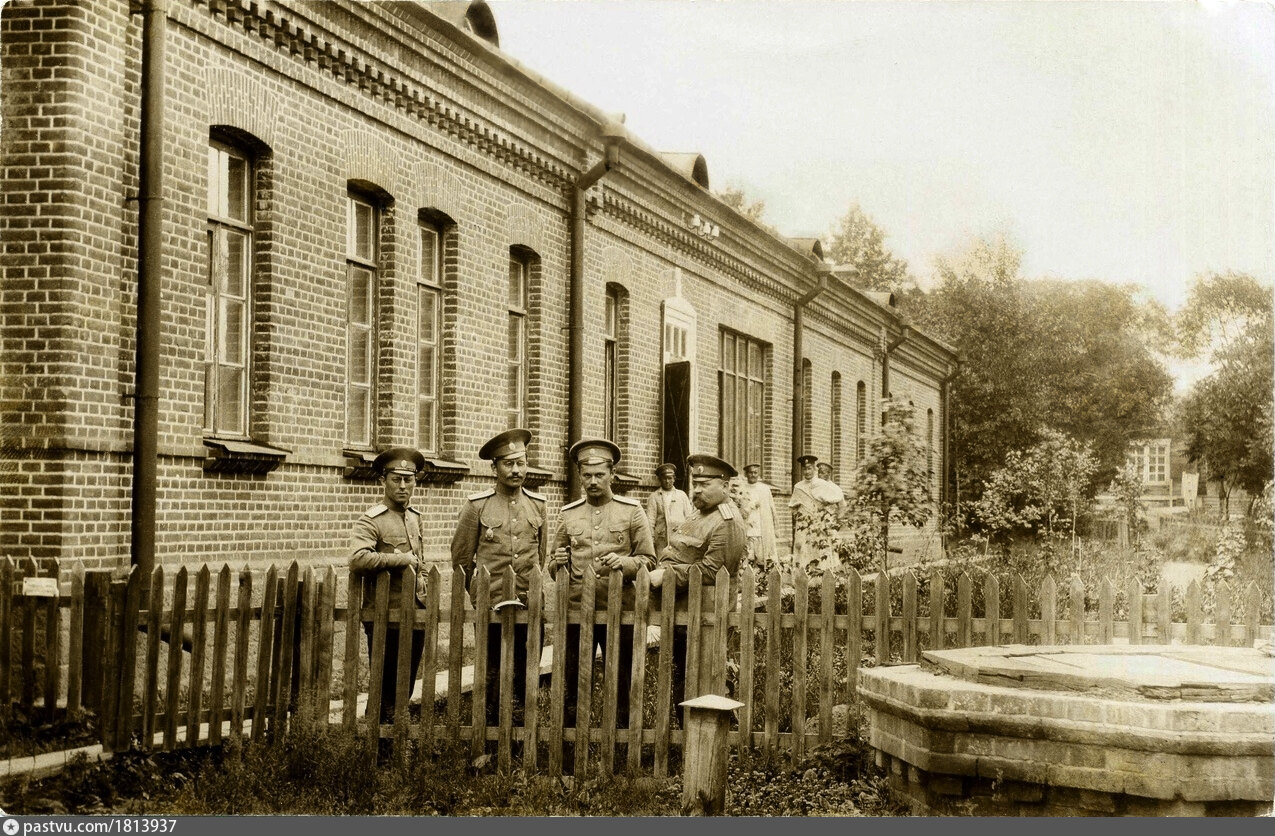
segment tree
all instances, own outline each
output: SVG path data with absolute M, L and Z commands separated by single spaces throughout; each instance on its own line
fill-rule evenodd
M 1220 482 L 1223 509 L 1226 513 L 1230 491 L 1238 485 L 1255 498 L 1272 477 L 1273 413 L 1275 409 L 1275 335 L 1275 306 L 1271 291 L 1247 275 L 1232 273 L 1198 276 L 1177 321 L 1181 351 L 1189 357 L 1208 353 L 1215 371 L 1194 385 L 1181 406 L 1181 420 L 1187 439 L 1187 454 L 1194 461 L 1203 463 L 1209 477 Z
M 826 256 L 836 264 L 854 266 L 857 271 L 854 285 L 863 290 L 885 291 L 903 294 L 915 291 L 915 282 L 909 274 L 906 261 L 895 257 L 885 246 L 885 232 L 855 203 L 829 232 L 829 247 Z
M 734 209 L 745 217 L 766 226 L 764 222 L 765 204 L 762 200 L 750 201 L 743 188 L 734 184 L 730 184 L 722 191 L 717 193 L 718 198 L 728 206 Z
M 893 521 L 918 527 L 925 525 L 934 511 L 930 490 L 930 475 L 927 467 L 926 448 L 915 432 L 913 406 L 890 399 L 886 404 L 883 430 L 868 440 L 864 457 L 857 464 L 851 491 L 847 523 L 853 526 L 875 526 L 880 532 L 880 557 L 882 574 L 888 570 L 889 524 Z

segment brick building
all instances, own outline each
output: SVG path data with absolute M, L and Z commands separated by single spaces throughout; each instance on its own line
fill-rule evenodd
M 912 400 L 931 445 L 936 498 L 943 470 L 943 381 L 955 361 L 949 348 L 903 326 L 888 304 L 853 290 L 823 266 L 818 242 L 783 239 L 725 206 L 708 189 L 708 166 L 699 154 L 659 154 L 603 113 L 522 67 L 499 49 L 492 12 L 482 3 L 225 0 L 146 0 L 159 9 L 163 106 L 159 131 L 146 129 L 140 105 L 145 77 L 142 19 L 126 0 L 11 0 L 0 14 L 3 96 L 0 318 L 0 423 L 4 448 L 1 541 L 5 555 L 82 559 L 89 567 L 129 564 L 139 272 L 139 193 L 158 194 L 158 409 L 155 548 L 158 563 L 345 558 L 350 522 L 381 493 L 367 466 L 378 448 L 417 445 L 432 465 L 413 502 L 425 512 L 430 553 L 442 557 L 462 497 L 491 483 L 476 450 L 493 433 L 515 424 L 535 431 L 531 461 L 554 523 L 568 487 L 564 453 L 573 435 L 610 435 L 624 448 L 624 489 L 638 498 L 654 487 L 653 466 L 699 449 L 762 462 L 765 479 L 786 492 L 791 478 L 794 416 L 804 409 L 799 445 L 832 461 L 846 484 L 861 441 L 876 426 L 886 362 L 892 394 Z M 159 192 L 139 182 L 139 150 L 148 137 L 162 146 Z M 585 191 L 578 187 L 588 171 L 601 178 Z

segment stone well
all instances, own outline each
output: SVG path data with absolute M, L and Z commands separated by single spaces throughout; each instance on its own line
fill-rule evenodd
M 870 719 L 870 741 L 881 765 L 889 767 L 894 786 L 911 800 L 914 813 L 924 815 L 1270 815 L 1275 794 L 1275 661 L 1269 650 L 1188 646 L 1008 646 L 924 652 L 922 664 L 861 669 L 859 693 Z

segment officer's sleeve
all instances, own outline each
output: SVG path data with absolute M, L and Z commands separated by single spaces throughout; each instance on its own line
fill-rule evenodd
M 704 554 L 699 564 L 706 582 L 712 582 L 720 568 L 725 566 L 732 575 L 736 571 L 746 546 L 746 535 L 741 525 L 735 520 L 726 520 L 724 524 L 717 525 L 710 534 Z
M 415 565 L 415 558 L 409 554 L 378 553 L 377 548 L 380 538 L 375 522 L 366 516 L 362 516 L 354 525 L 351 541 L 351 551 L 350 570 L 360 572 L 374 572 L 386 569 L 400 568 Z
M 540 517 L 540 521 L 538 550 L 539 554 L 538 563 L 539 568 L 544 569 L 547 562 L 549 537 L 547 535 L 546 531 L 548 523 L 547 503 L 541 502 L 536 502 L 536 507 Z
M 626 579 L 633 579 L 643 566 L 649 570 L 655 569 L 656 562 L 651 525 L 646 513 L 639 507 L 633 507 L 629 523 L 629 535 L 631 546 L 630 554 L 621 561 L 623 574 Z
M 472 501 L 466 501 L 460 511 L 456 529 L 451 542 L 451 557 L 453 566 L 461 569 L 464 573 L 467 587 L 473 573 L 475 555 L 478 547 L 479 527 L 479 503 Z

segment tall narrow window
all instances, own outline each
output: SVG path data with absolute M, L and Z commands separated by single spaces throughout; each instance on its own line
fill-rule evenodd
M 442 236 L 438 227 L 423 222 L 420 226 L 420 257 L 417 288 L 417 444 L 422 451 L 437 454 L 441 448 L 441 424 L 439 404 L 441 370 L 442 294 L 441 286 L 442 268 Z
M 927 409 L 927 473 L 932 477 L 934 470 L 934 413 L 933 409 Z
M 347 206 L 347 406 L 346 429 L 348 443 L 353 446 L 370 447 L 373 443 L 373 382 L 375 378 L 375 323 L 377 272 L 378 210 L 371 202 L 351 194 Z
M 233 147 L 213 141 L 208 150 L 207 236 L 208 240 L 204 402 L 204 430 L 218 435 L 247 436 L 248 416 L 248 365 L 250 354 L 251 291 L 253 239 L 252 197 L 254 190 L 254 173 L 249 158 Z
M 751 463 L 762 463 L 765 447 L 764 429 L 765 423 L 765 345 L 746 336 L 723 330 L 721 334 L 719 380 L 719 433 L 721 456 L 738 468 Z
M 863 461 L 866 449 L 867 414 L 866 387 L 864 381 L 858 381 L 856 388 L 856 461 Z
M 619 389 L 619 369 L 618 343 L 619 337 L 619 301 L 618 294 L 615 290 L 608 288 L 605 298 L 604 350 L 603 354 L 604 374 L 604 428 L 605 438 L 614 440 L 617 436 L 618 412 L 617 398 Z
M 506 423 L 509 428 L 525 426 L 527 410 L 527 372 L 526 367 L 528 338 L 527 329 L 529 258 L 515 250 L 510 250 L 508 288 L 508 323 Z
M 841 374 L 835 371 L 831 375 L 831 396 L 830 427 L 831 437 L 829 454 L 834 480 L 839 483 L 841 479 L 842 412 Z

